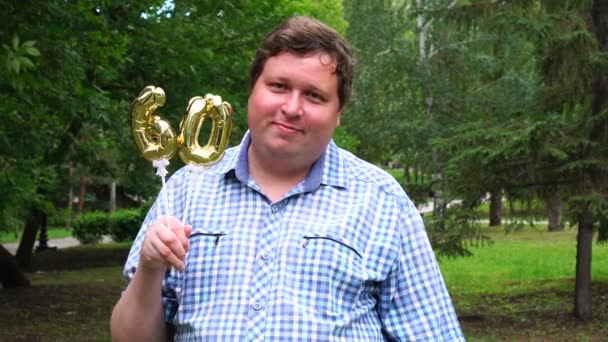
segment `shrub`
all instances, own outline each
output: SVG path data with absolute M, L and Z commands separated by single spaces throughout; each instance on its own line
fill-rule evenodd
M 426 203 L 432 198 L 432 193 L 430 184 L 420 183 L 421 184 L 411 183 L 407 183 L 403 185 L 403 187 L 407 194 L 413 202 L 417 205 L 421 205 Z
M 123 241 L 134 240 L 138 232 L 143 221 L 142 212 L 144 211 L 140 209 L 120 209 L 109 215 L 109 232 L 113 240 L 118 242 Z
M 74 215 L 75 214 L 73 210 L 68 208 L 64 209 L 57 210 L 48 216 L 48 225 L 56 227 L 67 227 L 70 225 Z
M 104 234 L 108 234 L 109 215 L 107 213 L 99 211 L 93 211 L 91 212 L 83 213 L 74 220 L 72 224 L 73 236 L 79 240 L 82 244 L 90 244 L 99 242 Z

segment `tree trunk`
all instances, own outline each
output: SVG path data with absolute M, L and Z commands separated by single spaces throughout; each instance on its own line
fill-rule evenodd
M 78 215 L 82 214 L 84 208 L 86 192 L 86 177 L 83 175 L 80 176 L 79 187 L 78 210 Z
M 405 165 L 403 169 L 404 182 L 407 184 L 411 184 L 411 174 L 410 169 L 408 165 Z
M 30 286 L 30 282 L 25 276 L 23 272 L 18 268 L 16 260 L 14 256 L 0 244 L 0 282 L 4 288 L 12 288 L 25 287 Z
M 110 187 L 110 192 L 109 207 L 109 211 L 111 212 L 115 212 L 116 210 L 116 182 L 114 181 L 112 181 Z
M 563 231 L 562 216 L 562 202 L 558 191 L 551 191 L 545 195 L 545 199 L 546 205 L 548 212 L 548 231 Z
M 43 251 L 51 249 L 56 249 L 56 247 L 50 247 L 48 244 L 48 219 L 47 214 L 43 212 L 42 214 L 40 223 L 38 245 L 35 250 L 37 252 Z
M 70 186 L 68 196 L 67 214 L 65 226 L 66 228 L 70 228 L 71 226 L 72 217 L 73 213 L 73 205 L 74 195 L 73 188 L 74 187 Z
M 588 321 L 592 318 L 591 295 L 591 270 L 593 235 L 593 228 L 594 218 L 592 213 L 587 206 L 578 215 L 577 255 L 576 268 L 576 280 L 574 310 L 575 316 L 582 321 Z M 600 52 L 608 52 L 608 3 L 604 0 L 594 0 L 591 10 L 591 16 L 593 24 L 593 31 L 598 43 Z M 595 115 L 599 115 L 605 110 L 608 105 L 608 76 L 606 76 L 606 67 L 600 66 L 599 70 L 596 74 L 596 78 L 593 84 L 592 105 L 591 111 Z M 590 134 L 590 140 L 600 143 L 605 140 L 606 129 L 604 125 L 600 124 L 593 127 Z M 601 177 L 591 172 L 590 179 L 598 179 Z
M 446 211 L 447 207 L 447 200 L 445 199 L 441 184 L 443 175 L 443 174 L 439 172 L 435 174 L 434 173 L 433 177 L 433 185 L 434 183 L 433 192 L 433 215 L 436 217 L 443 217 Z
M 500 226 L 502 223 L 502 191 L 493 191 L 490 195 L 490 203 L 489 222 L 489 226 Z
M 575 290 L 574 313 L 575 317 L 584 322 L 588 321 L 592 318 L 591 297 L 591 268 L 592 252 L 593 230 L 593 214 L 586 208 L 578 214 L 577 254 L 576 257 L 576 273 Z
M 73 210 L 74 192 L 74 188 L 72 185 L 72 179 L 74 171 L 74 169 L 72 163 L 73 162 L 69 162 L 69 173 L 70 185 L 68 195 L 68 202 L 66 207 L 67 209 L 66 228 L 70 228 L 73 215 Z
M 43 216 L 45 213 L 38 209 L 32 209 L 26 222 L 24 232 L 20 241 L 15 257 L 16 257 L 17 265 L 22 269 L 28 270 L 30 266 L 33 250 L 38 231 L 39 228 L 43 220 Z

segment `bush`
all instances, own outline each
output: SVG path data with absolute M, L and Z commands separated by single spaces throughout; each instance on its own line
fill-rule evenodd
M 104 234 L 108 234 L 109 222 L 109 216 L 107 213 L 99 211 L 93 211 L 91 212 L 83 213 L 74 220 L 72 224 L 73 236 L 79 240 L 83 244 L 90 244 L 99 242 Z
M 71 226 L 71 221 L 75 213 L 72 209 L 66 209 L 61 209 L 54 212 L 49 215 L 48 220 L 48 225 L 56 227 L 68 227 L 68 223 L 69 221 Z
M 145 213 L 142 209 L 121 209 L 109 215 L 109 232 L 113 240 L 118 242 L 123 241 L 134 240 L 142 224 Z
M 426 203 L 430 200 L 432 196 L 432 192 L 430 184 L 424 183 L 417 184 L 415 183 L 407 183 L 402 186 L 411 200 L 417 205 L 421 205 Z

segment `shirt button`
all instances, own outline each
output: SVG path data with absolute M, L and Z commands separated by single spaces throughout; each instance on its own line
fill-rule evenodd
M 278 212 L 279 211 L 279 207 L 276 205 L 272 205 L 271 207 L 271 211 L 274 213 Z
M 256 311 L 259 311 L 263 309 L 263 305 L 259 302 L 255 302 L 253 305 L 253 309 Z
M 266 260 L 270 259 L 270 254 L 266 253 L 262 254 L 261 258 L 264 260 Z

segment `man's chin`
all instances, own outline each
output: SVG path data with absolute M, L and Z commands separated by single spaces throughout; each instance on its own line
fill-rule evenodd
M 275 159 L 289 161 L 287 160 L 297 159 L 299 155 L 296 151 L 283 149 L 271 149 L 270 152 L 270 156 Z

